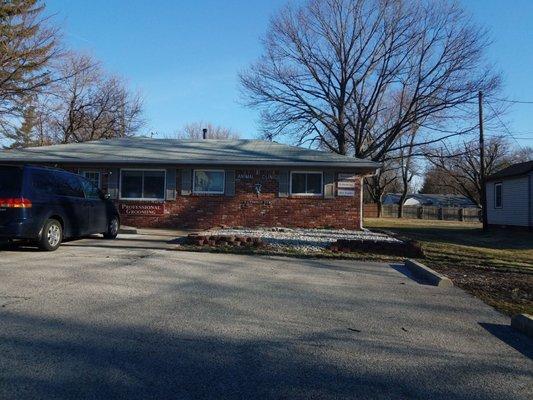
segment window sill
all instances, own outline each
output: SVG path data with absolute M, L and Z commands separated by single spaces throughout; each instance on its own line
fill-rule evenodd
M 292 198 L 322 198 L 325 196 L 322 194 L 290 194 L 289 197 Z
M 125 201 L 144 202 L 163 202 L 166 200 L 164 199 L 158 199 L 140 198 L 120 198 L 117 200 L 121 201 Z

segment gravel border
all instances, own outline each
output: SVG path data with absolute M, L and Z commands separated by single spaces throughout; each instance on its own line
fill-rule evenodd
M 256 237 L 260 238 L 272 247 L 297 249 L 306 252 L 311 252 L 322 251 L 330 244 L 340 239 L 351 240 L 359 240 L 388 243 L 402 241 L 384 233 L 373 232 L 365 229 L 357 231 L 353 230 L 333 229 L 314 229 L 292 228 L 222 228 L 218 229 L 212 229 L 200 234 L 205 235 L 232 235 Z

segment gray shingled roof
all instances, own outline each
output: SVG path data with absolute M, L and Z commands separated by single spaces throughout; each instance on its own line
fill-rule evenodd
M 490 181 L 510 177 L 524 175 L 528 173 L 533 171 L 533 160 L 530 161 L 514 164 L 488 177 L 487 180 Z
M 360 168 L 372 170 L 378 168 L 379 164 L 371 161 L 271 142 L 256 140 L 203 140 L 199 141 L 168 139 L 154 139 L 142 137 L 133 137 L 39 147 L 0 151 L 0 163 L 19 163 L 23 162 L 40 163 L 109 164 L 132 164 L 233 165 L 268 166 L 290 166 Z

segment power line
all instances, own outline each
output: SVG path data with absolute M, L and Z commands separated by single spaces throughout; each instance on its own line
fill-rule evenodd
M 490 103 L 487 103 L 494 113 L 494 114 L 503 127 L 511 137 L 512 138 L 513 138 L 520 148 L 523 149 L 520 143 L 508 128 L 506 124 L 502 121 L 498 114 L 494 109 Z
M 511 103 L 518 104 L 533 104 L 533 101 L 514 100 L 504 99 L 497 98 L 493 98 L 494 100 L 499 101 Z

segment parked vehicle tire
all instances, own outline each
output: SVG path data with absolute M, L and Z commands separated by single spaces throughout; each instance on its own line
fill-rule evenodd
M 57 249 L 60 245 L 63 239 L 63 230 L 60 222 L 54 219 L 49 219 L 44 224 L 39 242 L 39 247 L 44 250 L 49 251 L 53 251 Z
M 107 239 L 114 239 L 117 237 L 119 229 L 119 221 L 118 217 L 114 216 L 109 220 L 108 225 L 107 231 L 103 233 L 104 238 Z

